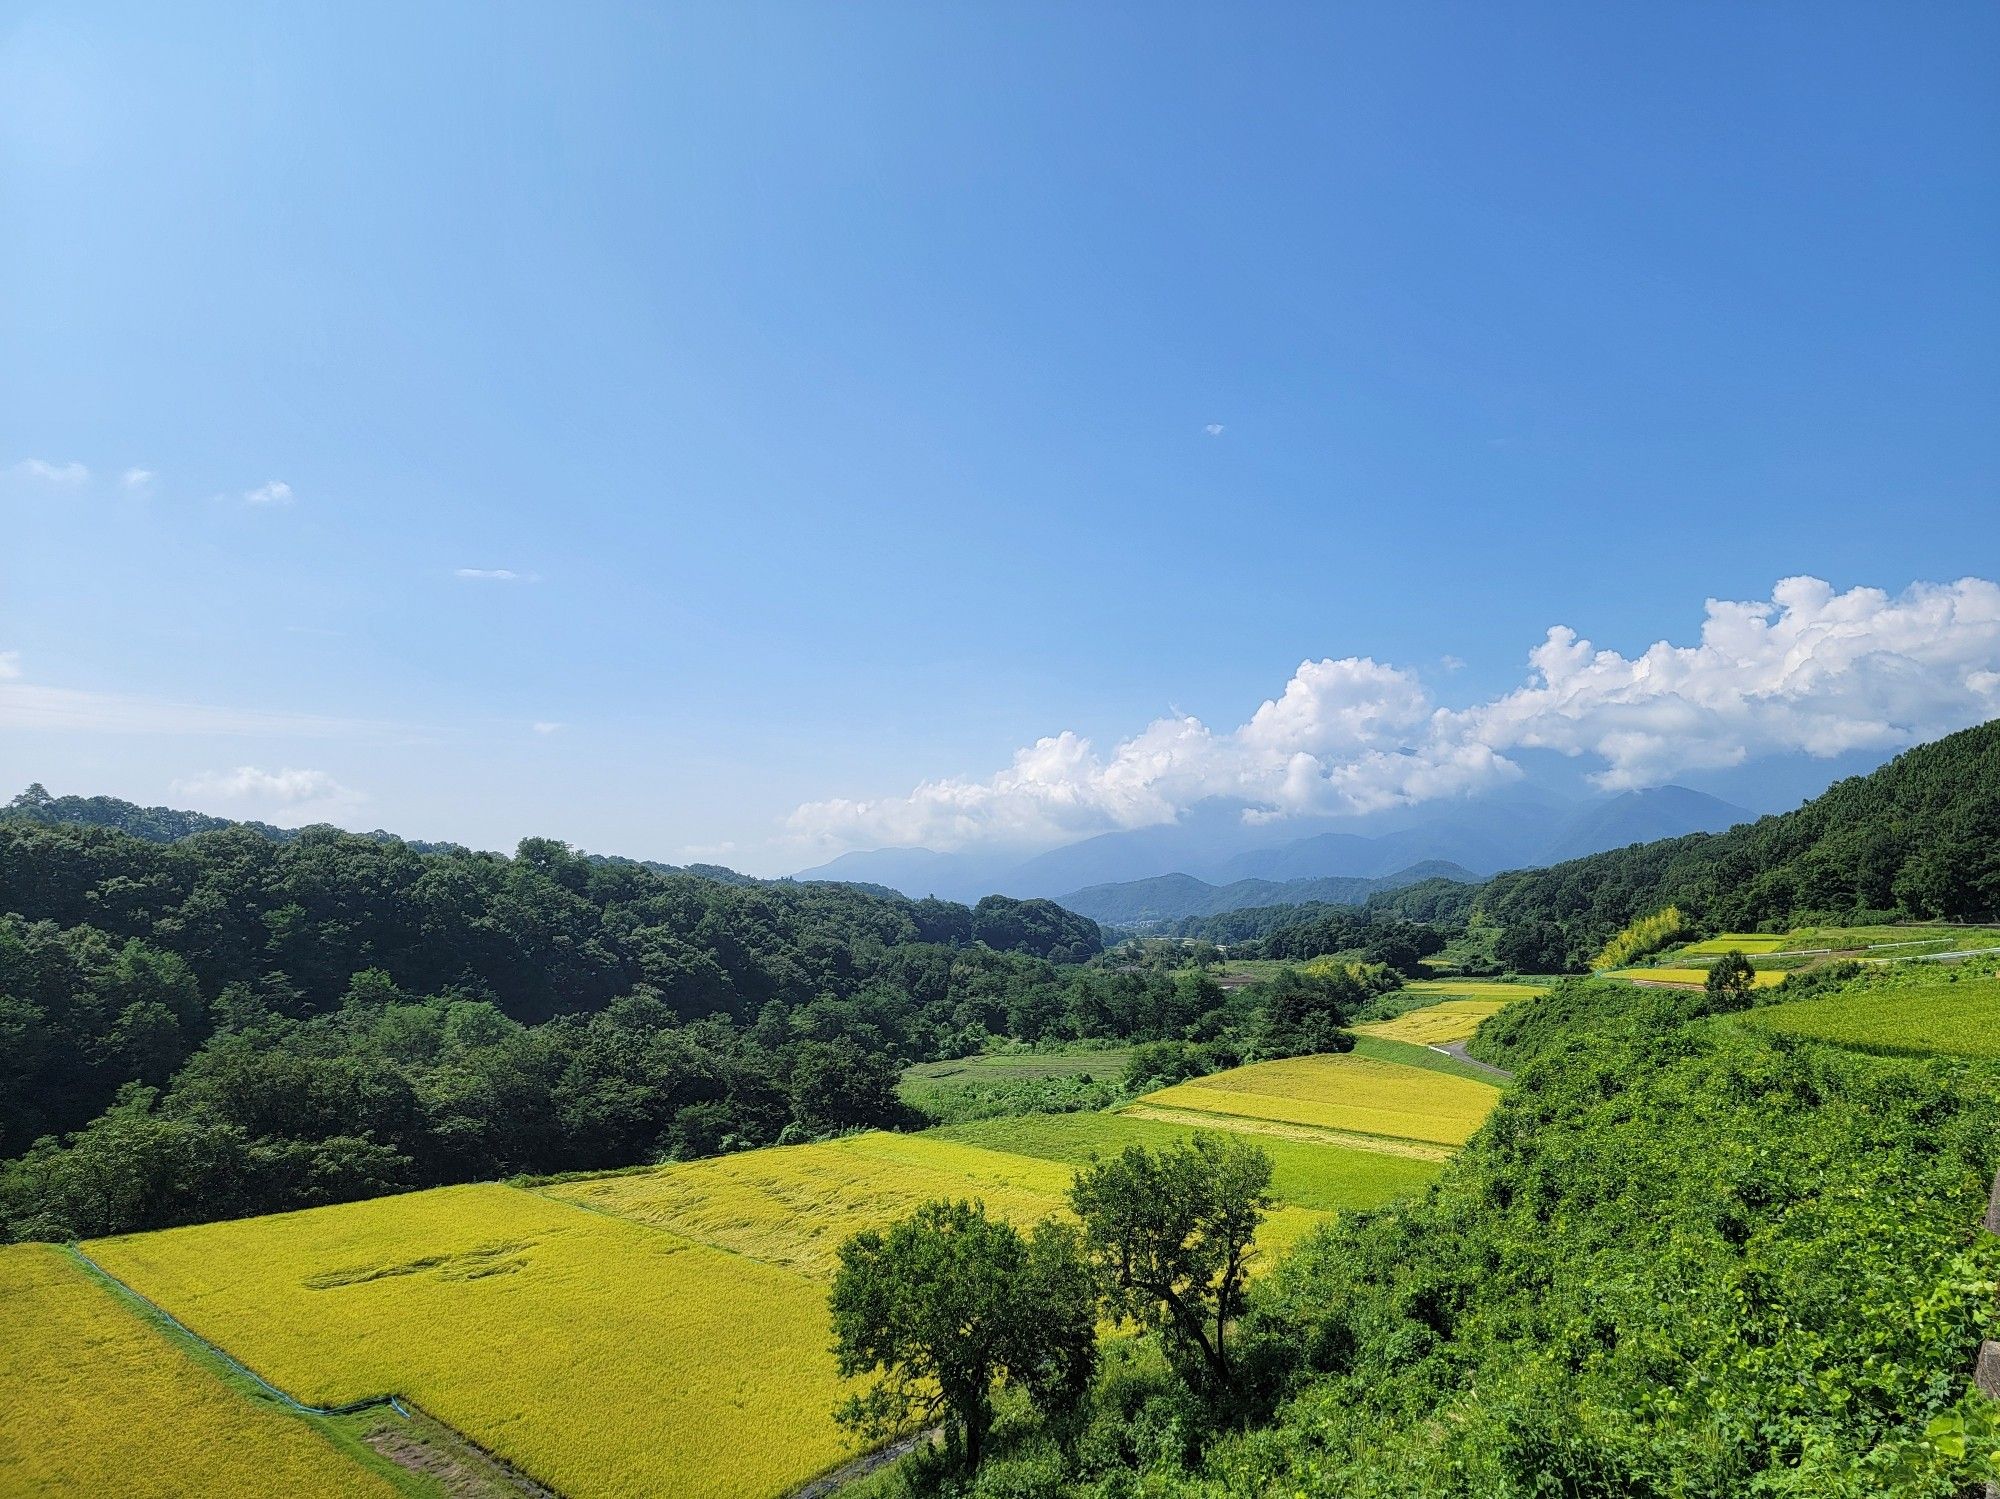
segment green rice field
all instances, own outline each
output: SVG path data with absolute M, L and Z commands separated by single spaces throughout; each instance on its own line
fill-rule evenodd
M 1969 971 L 1933 965 L 1916 965 L 1879 975 L 1865 975 L 1834 995 L 1775 1005 L 1749 1012 L 1744 1021 L 1777 1032 L 1894 1054 L 1945 1054 L 1981 1058 L 2000 1058 L 2000 977 L 1993 972 L 1991 959 L 1980 959 L 1981 971 Z
M 1259 1134 L 1256 1142 L 1271 1155 L 1274 1168 L 1272 1193 L 1278 1200 L 1324 1211 L 1372 1207 L 1422 1189 L 1442 1168 L 1442 1163 L 1381 1152 Z M 1079 1113 L 1015 1117 L 947 1127 L 930 1133 L 958 1143 L 1073 1165 L 1135 1145 L 1155 1150 L 1187 1139 L 1195 1127 L 1124 1114 Z

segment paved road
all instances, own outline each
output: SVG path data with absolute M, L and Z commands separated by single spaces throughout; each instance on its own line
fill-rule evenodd
M 1512 1079 L 1513 1072 L 1473 1058 L 1467 1053 L 1465 1041 L 1438 1044 L 1431 1044 L 1428 1048 L 1492 1075 L 1501 1080 Z

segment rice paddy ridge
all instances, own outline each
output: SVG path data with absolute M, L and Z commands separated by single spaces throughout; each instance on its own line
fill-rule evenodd
M 559 1492 L 399 1393 L 384 1393 L 333 1406 L 318 1406 L 301 1401 L 218 1344 L 199 1333 L 94 1260 L 76 1243 L 61 1247 L 90 1276 L 117 1296 L 144 1309 L 173 1335 L 196 1345 L 237 1375 L 247 1379 L 284 1406 L 301 1415 L 331 1417 L 356 1414 L 366 1410 L 388 1408 L 408 1422 L 421 1415 L 499 1469 L 520 1492 L 549 1499 L 563 1499 Z

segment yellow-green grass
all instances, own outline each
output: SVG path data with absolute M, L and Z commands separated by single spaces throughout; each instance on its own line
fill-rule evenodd
M 1851 927 L 1803 927 L 1784 934 L 1756 933 L 1726 933 L 1680 948 L 1681 955 L 1692 957 L 1717 957 L 1733 949 L 1753 958 L 1823 950 L 1859 952 L 1878 947 L 1891 957 L 1898 951 L 1925 946 L 1944 948 L 1981 948 L 2000 945 L 2000 928 L 1929 925 L 1875 925 Z
M 337 1499 L 392 1499 L 399 1487 L 343 1453 L 309 1421 L 233 1385 L 65 1253 L 48 1245 L 17 1245 L 0 1250 L 0 1494 L 175 1499 L 258 1494 L 306 1494 Z
M 1487 1082 L 1496 1082 L 1494 1071 L 1490 1067 L 1458 1057 L 1429 1045 L 1406 1042 L 1373 1035 L 1355 1034 L 1352 1055 Z
M 847 1453 L 828 1412 L 843 1392 L 829 1357 L 824 1286 L 802 1275 L 636 1223 L 507 1186 L 476 1185 L 101 1241 L 86 1247 L 107 1269 L 289 1393 L 311 1404 L 334 1405 L 398 1391 L 572 1499 L 673 1494 L 698 1499 L 784 1494 Z
M 1684 956 L 1721 956 L 1730 951 L 1739 951 L 1747 955 L 1773 953 L 1786 946 L 1791 939 L 1786 934 L 1724 934 L 1691 944 L 1680 949 Z
M 1116 1083 L 1124 1074 L 1133 1052 L 1129 1047 L 1057 1052 L 1003 1052 L 913 1065 L 903 1070 L 898 1089 L 901 1099 L 921 1110 L 949 1117 L 967 1100 L 1017 1086 L 1069 1080 Z M 1003 1093 L 996 1095 L 1003 1103 L 1019 1095 Z
M 1456 1146 L 1390 1137 L 1286 1121 L 1159 1106 L 1140 1100 L 1121 1108 L 1121 1116 L 1177 1125 L 1191 1130 L 1212 1131 L 1221 1130 L 1256 1135 L 1260 1144 L 1276 1139 L 1400 1156 L 1416 1160 L 1443 1163 L 1456 1153 Z
M 1405 1013 L 1393 1019 L 1353 1026 L 1357 1034 L 1427 1046 L 1471 1038 L 1483 1022 L 1513 1001 L 1501 998 L 1455 998 Z
M 1700 987 L 1706 984 L 1709 974 L 1708 969 L 1691 967 L 1662 967 L 1623 970 L 1610 976 L 1630 981 Z M 1785 982 L 1787 971 L 1768 969 L 1755 971 L 1752 977 L 1754 988 L 1769 988 Z
M 1029 1224 L 1061 1209 L 1073 1172 L 1057 1162 L 985 1149 L 933 1134 L 903 1135 L 873 1132 L 822 1143 L 766 1149 L 549 1187 L 547 1195 L 617 1215 L 809 1276 L 831 1277 L 840 1243 L 861 1229 L 884 1226 L 931 1199 L 978 1198 L 996 1215 Z
M 1403 985 L 1401 993 L 1500 999 L 1509 1002 L 1547 993 L 1551 985 L 1546 983 L 1523 982 L 1519 983 L 1496 980 L 1440 978 L 1413 980 Z
M 1964 927 L 1940 925 L 1875 925 L 1856 927 L 1804 927 L 1790 933 L 1787 948 L 1828 948 L 1839 951 L 1888 946 L 1945 945 L 1957 948 L 1981 948 L 2000 945 L 2000 927 Z
M 563 1184 L 542 1190 L 563 1200 L 655 1227 L 821 1281 L 832 1277 L 839 1244 L 855 1232 L 888 1225 L 927 1200 L 969 1198 L 982 1201 L 990 1212 L 1026 1226 L 1048 1216 L 1070 1217 L 1067 1200 L 1075 1164 L 1065 1159 L 986 1148 L 958 1137 L 955 1129 L 912 1135 L 873 1132 L 810 1145 L 776 1148 Z M 1261 1247 L 1274 1254 L 1324 1215 L 1318 1203 L 1292 1203 L 1273 1212 L 1258 1236 Z
M 1349 1054 L 1305 1057 L 1255 1064 L 1169 1087 L 1144 1096 L 1147 1105 L 1219 1116 L 1269 1120 L 1448 1145 L 1460 1145 L 1474 1133 L 1499 1096 L 1496 1088 L 1483 1082 Z
M 1883 1052 L 1958 1055 L 1979 1058 L 2000 1058 L 2000 978 L 1957 974 L 1937 969 L 1926 973 L 1900 975 L 1894 983 L 1862 985 L 1828 997 L 1794 1001 L 1745 1013 L 1747 1023 L 1789 1034 Z
M 904 1080 L 936 1085 L 981 1086 L 1004 1082 L 1078 1076 L 1114 1080 L 1123 1074 L 1132 1054 L 1131 1047 L 1067 1052 L 1000 1052 L 942 1061 L 914 1064 L 903 1071 Z
M 1325 1140 L 1284 1138 L 1260 1133 L 1256 1141 L 1273 1159 L 1272 1194 L 1281 1202 L 1324 1211 L 1373 1207 L 1418 1192 L 1443 1169 L 1438 1162 L 1340 1145 Z M 1075 1113 L 1015 1117 L 947 1127 L 931 1133 L 943 1138 L 1076 1166 L 1097 1155 L 1110 1156 L 1131 1145 L 1155 1150 L 1185 1140 L 1195 1132 L 1195 1124 L 1162 1121 L 1126 1113 Z M 1236 1127 L 1248 1121 L 1207 1116 L 1211 1127 Z

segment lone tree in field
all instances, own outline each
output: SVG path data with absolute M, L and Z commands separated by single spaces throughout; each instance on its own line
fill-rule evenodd
M 1096 1268 L 1106 1304 L 1114 1314 L 1159 1330 L 1168 1359 L 1193 1388 L 1220 1397 L 1234 1380 L 1226 1340 L 1228 1324 L 1242 1308 L 1254 1232 L 1269 1204 L 1270 1158 L 1263 1150 L 1235 1136 L 1197 1132 L 1187 1143 L 1152 1152 L 1135 1146 L 1077 1172 L 1070 1199 L 1084 1226 L 1084 1246 Z
M 1071 1409 L 1087 1390 L 1096 1367 L 1096 1287 L 1076 1230 L 1050 1219 L 1026 1234 L 987 1216 L 982 1203 L 932 1201 L 884 1232 L 866 1231 L 843 1243 L 830 1298 L 838 1371 L 845 1377 L 880 1374 L 874 1385 L 835 1409 L 839 1424 L 873 1439 L 944 1417 L 970 1468 L 978 1464 L 992 1419 L 992 1392 L 1002 1383 L 1021 1387 L 1047 1415 Z
M 1705 993 L 1718 1008 L 1739 1009 L 1747 1005 L 1755 984 L 1755 972 L 1750 962 L 1740 951 L 1730 950 L 1712 964 L 1708 970 L 1705 982 Z

